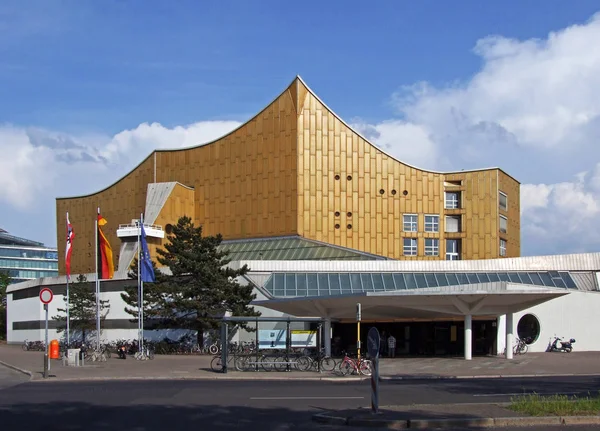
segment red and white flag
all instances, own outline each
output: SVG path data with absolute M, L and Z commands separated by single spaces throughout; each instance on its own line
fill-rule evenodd
M 66 248 L 65 255 L 65 267 L 67 279 L 71 280 L 70 279 L 71 271 L 71 263 L 72 243 L 75 236 L 71 223 L 70 224 L 68 212 L 66 216 L 67 230 Z

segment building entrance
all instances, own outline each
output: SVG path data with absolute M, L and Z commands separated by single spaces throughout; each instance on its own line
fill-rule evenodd
M 407 322 L 361 322 L 361 340 L 364 347 L 366 342 L 368 330 L 372 327 L 377 327 L 381 335 L 382 342 L 380 355 L 384 357 L 392 356 L 388 346 L 387 339 L 392 334 L 396 340 L 395 356 L 464 356 L 464 321 L 451 321 Z M 472 320 L 472 354 L 481 356 L 497 354 L 497 319 L 489 319 L 485 320 Z M 343 351 L 354 354 L 356 353 L 357 323 L 332 323 L 332 354 L 339 355 Z

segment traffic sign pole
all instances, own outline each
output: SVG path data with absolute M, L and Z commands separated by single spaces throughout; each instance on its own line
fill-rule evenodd
M 379 355 L 381 339 L 377 328 L 373 327 L 368 332 L 367 344 L 368 352 L 372 362 L 373 367 L 371 375 L 371 405 L 373 414 L 377 414 L 379 405 Z
M 44 378 L 48 378 L 49 359 L 48 354 L 48 347 L 49 349 L 48 340 L 48 307 L 49 309 L 48 304 L 44 304 L 45 316 L 45 341 L 44 362 L 44 369 L 43 376 Z
M 45 312 L 45 343 L 44 356 L 43 377 L 44 379 L 48 378 L 49 363 L 48 352 L 49 347 L 48 342 L 48 320 L 49 308 L 48 304 L 53 300 L 53 293 L 51 289 L 47 288 L 40 289 L 39 297 L 43 305 Z
M 361 352 L 360 328 L 361 318 L 361 304 L 357 302 L 357 359 L 360 360 Z

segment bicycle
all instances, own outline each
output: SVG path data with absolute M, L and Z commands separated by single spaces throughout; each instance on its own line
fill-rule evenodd
M 344 359 L 340 362 L 339 367 L 341 374 L 345 376 L 351 373 L 354 374 L 354 373 L 361 374 L 369 377 L 372 373 L 372 364 L 370 360 L 361 358 L 357 359 L 350 358 L 344 351 Z
M 323 348 L 320 352 L 313 354 L 304 355 L 297 359 L 297 368 L 302 371 L 309 371 L 312 369 L 319 369 L 323 371 L 334 371 L 337 364 L 334 358 L 331 357 L 324 354 Z
M 513 347 L 513 353 L 516 355 L 522 354 L 526 354 L 528 351 L 528 345 L 531 341 L 531 339 L 530 338 L 522 339 L 517 338 L 516 342 L 518 343 Z
M 137 360 L 153 360 L 155 356 L 154 353 L 153 349 L 152 349 L 146 344 L 144 344 L 141 350 L 140 350 L 134 354 L 134 358 Z

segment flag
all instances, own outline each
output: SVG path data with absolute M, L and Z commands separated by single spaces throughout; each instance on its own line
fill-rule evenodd
M 149 251 L 144 228 L 142 222 L 141 227 L 141 244 L 140 259 L 141 281 L 146 282 L 155 282 L 155 276 Z
M 68 213 L 66 214 L 67 232 L 66 244 L 65 259 L 65 270 L 67 279 L 70 280 L 71 270 L 71 262 L 72 246 L 73 240 L 75 236 L 71 223 L 70 224 Z
M 112 279 L 114 274 L 114 268 L 112 248 L 102 230 L 101 226 L 105 225 L 108 222 L 98 213 L 98 251 L 97 255 L 98 261 L 98 279 Z

